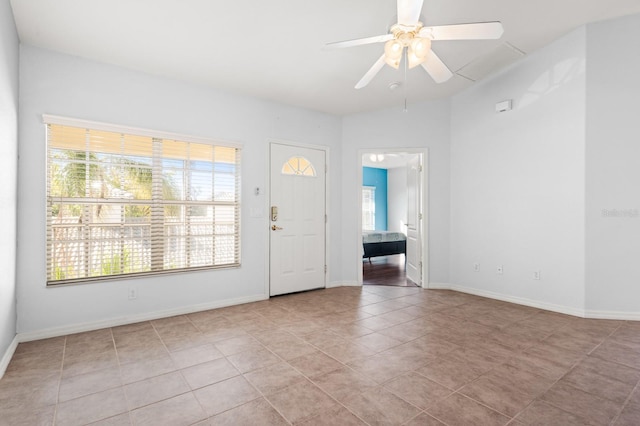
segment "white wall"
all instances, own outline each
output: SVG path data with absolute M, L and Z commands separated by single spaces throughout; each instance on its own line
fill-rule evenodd
M 393 231 L 406 233 L 406 227 L 404 226 L 407 222 L 407 171 L 406 167 L 397 167 L 388 169 L 387 174 L 387 210 L 388 230 Z
M 0 190 L 0 270 L 2 274 L 0 278 L 0 364 L 3 356 L 11 344 L 16 334 L 16 210 L 18 130 L 18 96 L 19 42 L 13 18 L 11 7 L 8 0 L 0 0 L 0 180 L 2 184 Z M 0 365 L 0 376 L 3 371 Z
M 429 282 L 435 283 L 449 282 L 449 156 L 450 100 L 442 100 L 409 105 L 408 112 L 403 112 L 401 104 L 395 108 L 352 115 L 343 118 L 342 156 L 342 250 L 343 260 L 342 279 L 348 283 L 357 282 L 359 264 L 361 253 L 361 241 L 358 241 L 358 217 L 361 213 L 358 200 L 360 188 L 358 180 L 358 151 L 364 149 L 429 148 L 429 157 L 427 166 L 429 199 L 428 206 Z
M 585 31 L 583 27 L 530 55 L 498 75 L 478 83 L 452 99 L 451 151 L 451 284 L 470 291 L 580 314 L 584 308 L 584 285 L 585 120 Z M 513 111 L 495 114 L 495 103 L 513 98 Z M 533 270 L 541 270 L 542 280 L 532 280 Z M 495 268 L 503 264 L 504 274 L 498 275 Z M 480 272 L 474 272 L 472 265 L 480 262 Z
M 186 307 L 265 297 L 267 225 L 266 207 L 268 140 L 275 139 L 330 146 L 329 179 L 332 197 L 329 203 L 330 233 L 330 281 L 336 281 L 340 275 L 340 181 L 340 158 L 341 118 L 249 98 L 223 93 L 204 87 L 149 75 L 28 46 L 22 46 L 20 60 L 20 122 L 18 292 L 18 332 L 27 333 L 82 324 L 139 317 L 148 314 L 182 309 Z M 242 268 L 51 288 L 45 287 L 45 129 L 41 118 L 44 113 L 198 136 L 244 142 L 242 178 Z M 129 301 L 126 292 L 131 285 L 138 288 L 138 300 Z M 264 215 L 259 218 L 249 217 L 253 207 L 263 208 Z M 254 187 L 261 187 L 264 195 L 254 196 Z
M 586 202 L 586 249 L 587 308 L 594 316 L 613 312 L 634 313 L 636 318 L 640 319 L 640 119 L 639 111 L 640 85 L 640 14 L 628 17 L 594 24 L 587 26 L 587 90 L 586 181 L 587 185 Z M 603 216 L 603 210 L 617 210 L 622 217 Z

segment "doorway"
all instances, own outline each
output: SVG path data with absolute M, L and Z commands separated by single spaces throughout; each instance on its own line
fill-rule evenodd
M 270 174 L 269 233 L 269 294 L 272 296 L 326 287 L 326 149 L 278 143 L 270 143 Z
M 360 150 L 359 155 L 360 184 L 361 183 L 359 240 L 362 253 L 359 266 L 359 283 L 367 285 L 418 286 L 426 288 L 428 284 L 427 243 L 426 191 L 427 185 L 426 163 L 427 165 L 427 149 L 377 149 L 375 150 Z

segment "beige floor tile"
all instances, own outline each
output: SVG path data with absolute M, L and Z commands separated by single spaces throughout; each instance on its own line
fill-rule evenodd
M 427 410 L 428 414 L 445 423 L 451 426 L 466 426 L 470 425 L 479 426 L 483 426 L 506 425 L 511 419 L 511 418 L 497 412 L 462 395 L 455 393 L 448 397 L 439 401 Z
M 61 402 L 109 389 L 122 386 L 122 382 L 119 369 L 116 366 L 105 370 L 101 370 L 69 377 L 61 380 L 59 392 L 59 401 Z
M 637 426 L 640 421 L 640 404 L 628 404 L 622 411 L 614 423 L 615 426 Z
M 334 288 L 284 296 L 263 301 L 20 344 L 0 382 L 0 424 L 97 424 L 101 425 L 154 424 L 298 424 L 363 424 L 367 417 L 370 424 L 406 422 L 411 425 L 505 424 L 512 426 L 539 425 L 612 424 L 636 426 L 640 413 L 640 322 L 583 319 L 456 292 L 404 287 L 365 286 Z M 197 392 L 216 416 L 210 418 L 193 393 Z
M 178 370 L 172 358 L 168 354 L 164 354 L 164 356 L 159 358 L 153 358 L 130 363 L 124 363 L 120 365 L 121 376 L 124 384 L 132 383 Z
M 315 352 L 288 361 L 290 365 L 298 370 L 307 377 L 313 378 L 341 368 L 344 365 L 327 355 L 317 350 Z
M 61 371 L 63 361 L 62 352 L 54 351 L 56 352 L 32 352 L 15 355 L 7 367 L 6 372 L 8 374 L 15 372 L 22 374 L 25 372 L 37 371 L 37 374 L 53 373 Z
M 310 418 L 339 406 L 336 402 L 319 388 L 308 381 L 304 381 L 288 387 L 278 392 L 266 396 L 270 403 L 289 421 L 293 423 L 297 423 Z
M 129 407 L 131 410 L 185 393 L 191 390 L 180 372 L 174 372 L 159 376 L 129 384 L 124 387 Z
M 11 408 L 4 404 L 0 401 L 0 425 L 13 426 L 31 426 L 35 425 L 42 426 L 54 425 L 54 419 L 56 406 L 54 405 L 35 407 L 31 406 L 26 408 L 24 407 L 15 407 Z
M 228 379 L 235 376 L 239 375 L 238 370 L 225 358 L 215 360 L 197 365 L 181 370 L 183 375 L 190 387 L 194 390 L 215 383 Z
M 605 360 L 619 363 L 636 369 L 640 369 L 640 345 L 635 345 L 626 343 L 622 344 L 615 341 L 606 341 L 593 352 L 592 355 Z
M 63 377 L 69 377 L 81 374 L 91 373 L 98 370 L 102 370 L 114 368 L 118 368 L 118 360 L 115 349 L 100 353 L 88 353 L 75 357 L 65 356 L 63 367 Z
M 528 426 L 579 426 L 596 425 L 585 419 L 558 408 L 543 401 L 535 401 L 516 417 L 516 420 Z
M 60 379 L 60 373 L 47 373 L 41 376 L 23 376 L 17 373 L 6 373 L 0 384 L 0 407 L 8 409 L 19 408 L 23 409 L 38 408 L 56 404 L 57 402 Z
M 400 340 L 393 338 L 377 332 L 375 332 L 370 334 L 353 339 L 353 343 L 361 345 L 375 352 L 380 352 L 386 350 L 404 343 Z
M 342 401 L 351 396 L 362 393 L 377 387 L 377 383 L 363 375 L 354 371 L 346 366 L 319 376 L 313 379 L 314 383 L 327 393 L 339 401 Z
M 270 343 L 267 346 L 271 351 L 284 360 L 289 360 L 317 352 L 317 349 L 312 345 L 297 337 L 292 336 L 292 338 L 288 340 Z
M 366 357 L 373 356 L 375 352 L 362 346 L 358 345 L 354 343 L 348 343 L 346 344 L 341 344 L 327 348 L 323 349 L 322 351 L 333 358 L 345 364 L 355 360 L 360 359 Z
M 171 356 L 176 366 L 181 369 L 217 359 L 222 358 L 223 354 L 212 344 L 206 344 L 204 345 L 198 346 L 177 351 L 171 353 Z
M 426 331 L 418 324 L 402 323 L 380 330 L 379 329 L 379 333 L 397 340 L 404 343 L 412 341 L 425 335 Z
M 284 426 L 290 424 L 263 398 L 259 398 L 245 404 L 222 413 L 210 419 L 207 424 L 211 426 L 248 426 L 263 425 Z
M 610 362 L 593 356 L 588 356 L 583 359 L 574 367 L 573 371 L 580 371 L 596 373 L 618 381 L 633 385 L 637 384 L 640 380 L 640 369 L 636 369 L 620 364 L 614 362 Z
M 165 345 L 161 342 L 155 342 L 151 343 L 146 343 L 139 346 L 130 346 L 116 349 L 118 360 L 120 364 L 124 364 L 163 358 L 169 354 Z
M 618 403 L 623 404 L 634 388 L 635 384 L 625 383 L 599 374 L 592 371 L 586 371 L 582 369 L 574 369 L 560 380 L 565 383 L 589 393 Z
M 485 405 L 490 408 L 511 417 L 516 415 L 529 405 L 534 400 L 534 396 L 520 391 L 517 387 L 513 387 L 501 381 L 488 376 L 483 376 L 461 388 L 459 393 Z
M 283 362 L 275 364 L 244 374 L 244 377 L 248 380 L 261 392 L 265 395 L 275 392 L 302 381 L 306 380 L 302 374 L 287 363 Z
M 301 426 L 333 426 L 337 425 L 344 426 L 367 426 L 364 422 L 344 407 L 337 407 L 339 408 L 332 409 L 302 422 L 297 424 Z
M 399 398 L 390 392 L 380 387 L 373 389 L 361 394 L 351 396 L 344 401 L 344 405 L 351 411 L 370 425 L 378 425 L 401 424 L 411 419 L 420 413 L 420 409 Z
M 131 411 L 131 417 L 134 425 L 163 426 L 186 426 L 207 418 L 207 415 L 198 402 L 192 393 L 186 393 L 166 400 Z
M 230 379 L 199 389 L 194 392 L 196 397 L 209 416 L 213 416 L 233 408 L 244 404 L 261 396 L 259 392 L 242 376 L 237 376 Z
M 19 343 L 14 355 L 14 357 L 28 353 L 50 353 L 54 352 L 62 355 L 66 339 L 66 336 L 57 337 L 26 342 Z
M 429 363 L 415 370 L 426 377 L 451 389 L 457 389 L 474 380 L 488 370 L 480 371 L 477 367 L 470 364 L 466 361 L 462 359 L 448 359 L 447 356 Z
M 405 424 L 405 426 L 446 426 L 446 425 L 433 417 L 426 413 L 421 413 Z
M 263 345 L 258 341 L 252 337 L 247 335 L 224 340 L 216 342 L 215 346 L 220 352 L 226 356 L 232 355 L 246 351 L 251 350 L 256 350 L 263 349 Z
M 94 422 L 127 412 L 127 405 L 125 395 L 121 387 L 93 394 L 76 399 L 60 403 L 57 408 L 55 424 L 60 426 L 67 425 L 82 425 Z
M 128 412 L 119 415 L 102 420 L 91 424 L 91 426 L 129 426 L 132 424 L 130 415 Z
M 303 336 L 303 340 L 321 350 L 332 347 L 338 345 L 343 345 L 348 343 L 348 340 L 345 339 L 330 331 L 326 330 L 322 330 Z
M 348 363 L 349 367 L 373 380 L 379 384 L 381 384 L 412 370 L 414 366 L 403 362 L 391 361 L 382 354 L 377 354 L 372 356 L 361 358 Z
M 561 382 L 558 382 L 548 391 L 541 397 L 542 400 L 563 410 L 583 418 L 587 421 L 592 421 L 597 424 L 608 424 L 618 413 L 622 405 L 609 400 L 603 399 Z
M 277 363 L 282 360 L 267 349 L 259 349 L 257 350 L 251 350 L 239 353 L 228 357 L 228 359 L 241 373 L 245 373 Z
M 386 383 L 383 387 L 404 400 L 421 409 L 425 409 L 439 400 L 449 396 L 453 391 L 423 376 L 414 373 L 410 373 L 401 376 Z

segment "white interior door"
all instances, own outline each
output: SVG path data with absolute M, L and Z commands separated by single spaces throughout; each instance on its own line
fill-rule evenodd
M 418 285 L 422 285 L 422 256 L 421 252 L 422 244 L 421 240 L 422 228 L 421 196 L 422 168 L 421 155 L 417 155 L 407 163 L 407 235 L 406 258 L 406 277 Z
M 269 211 L 270 243 L 270 296 L 325 287 L 325 210 L 326 163 L 324 150 L 271 143 L 270 152 L 270 207 Z

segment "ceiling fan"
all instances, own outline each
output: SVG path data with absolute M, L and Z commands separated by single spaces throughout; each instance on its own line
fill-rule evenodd
M 503 28 L 500 22 L 485 22 L 424 27 L 423 23 L 419 21 L 424 0 L 397 0 L 397 12 L 398 22 L 390 27 L 389 34 L 325 44 L 325 48 L 343 48 L 375 43 L 385 43 L 383 55 L 379 58 L 355 86 L 356 89 L 363 88 L 373 79 L 386 63 L 396 69 L 399 67 L 406 47 L 407 53 L 407 64 L 410 69 L 420 64 L 437 83 L 442 83 L 450 79 L 453 74 L 437 55 L 431 50 L 432 41 L 457 40 L 478 40 L 499 39 L 503 33 Z

